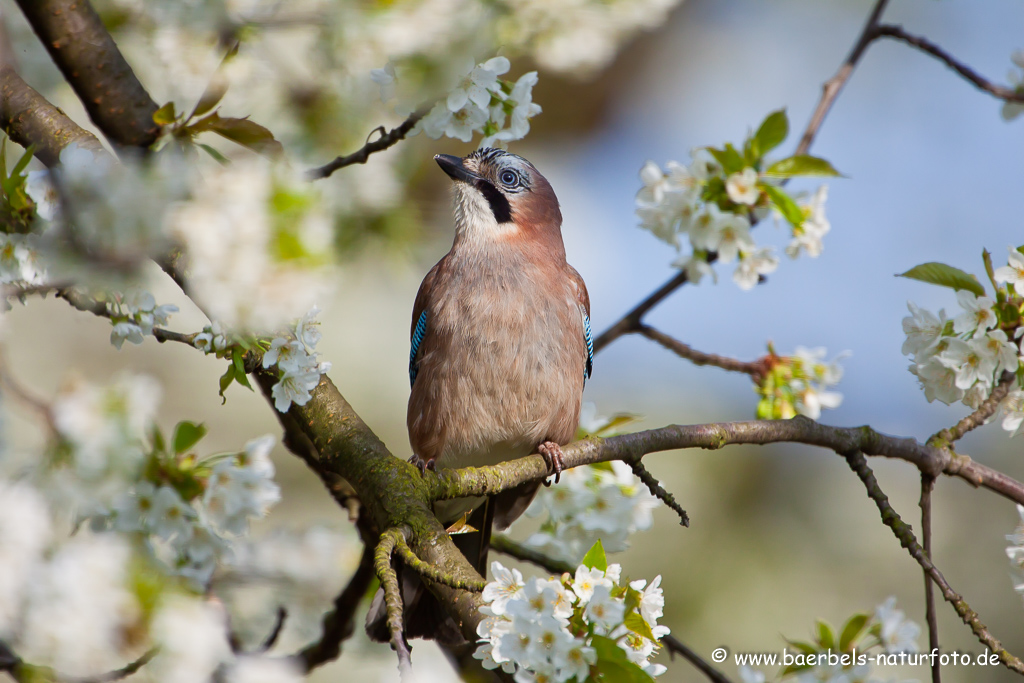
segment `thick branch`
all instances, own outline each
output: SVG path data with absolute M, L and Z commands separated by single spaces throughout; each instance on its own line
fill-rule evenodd
M 915 36 L 904 31 L 901 26 L 888 24 L 878 26 L 875 32 L 877 37 L 887 37 L 900 41 L 934 57 L 942 62 L 980 90 L 1007 102 L 1024 103 L 1024 92 L 996 84 L 986 79 L 965 64 L 957 60 L 939 46 L 922 37 Z
M 373 132 L 379 132 L 380 136 L 374 140 L 368 142 L 359 150 L 346 156 L 340 156 L 324 166 L 313 169 L 307 172 L 307 177 L 311 180 L 316 180 L 328 177 L 341 168 L 356 164 L 365 164 L 371 154 L 387 149 L 405 138 L 412 129 L 430 110 L 430 105 L 418 109 L 409 116 L 402 124 L 386 132 L 383 125 Z
M 853 450 L 845 454 L 849 465 L 858 475 L 866 487 L 868 495 L 876 504 L 881 514 L 882 520 L 893 532 L 902 545 L 918 563 L 939 588 L 947 602 L 951 604 L 964 623 L 969 626 L 980 642 L 996 654 L 1007 668 L 1020 674 L 1024 674 L 1024 663 L 1004 648 L 1001 642 L 992 635 L 981 621 L 978 615 L 962 597 L 953 590 L 943 576 L 931 561 L 915 538 L 912 530 L 891 507 L 887 497 L 880 488 L 862 453 L 857 450 Z
M 565 468 L 614 460 L 633 462 L 652 452 L 689 448 L 717 449 L 730 444 L 763 444 L 789 442 L 819 446 L 843 454 L 856 450 L 872 456 L 882 456 L 904 460 L 913 464 L 922 472 L 935 476 L 942 474 L 959 477 L 975 486 L 985 487 L 1018 503 L 1024 504 L 1024 485 L 1008 476 L 948 450 L 920 443 L 913 439 L 884 435 L 866 426 L 853 428 L 831 427 L 800 416 L 789 420 L 770 420 L 692 425 L 677 425 L 601 439 L 592 438 L 563 447 Z M 424 478 L 433 485 L 433 495 L 438 499 L 490 495 L 526 482 L 542 479 L 549 472 L 542 456 L 532 455 L 493 466 L 442 471 Z
M 47 167 L 53 167 L 58 163 L 61 150 L 68 145 L 73 143 L 95 152 L 104 152 L 101 143 L 90 133 L 79 126 L 21 79 L 12 66 L 0 64 L 0 125 L 10 138 L 23 147 L 35 146 L 35 154 Z
M 158 107 L 138 80 L 88 0 L 17 0 L 18 4 L 52 58 L 83 103 L 93 121 L 113 143 L 125 146 L 148 147 L 157 139 L 159 128 L 152 119 Z
M 390 529 L 382 534 L 378 545 L 374 553 L 374 569 L 384 591 L 387 616 L 387 624 L 391 637 L 391 645 L 398 655 L 399 667 L 404 679 L 411 668 L 411 657 L 404 634 L 402 598 L 396 571 L 391 564 L 392 554 L 403 532 L 397 529 Z

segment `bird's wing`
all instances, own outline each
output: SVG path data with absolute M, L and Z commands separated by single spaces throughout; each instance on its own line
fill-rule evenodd
M 566 269 L 569 279 L 575 290 L 578 304 L 582 315 L 587 357 L 585 361 L 585 378 L 590 378 L 592 373 L 594 349 L 593 344 L 593 336 L 590 323 L 590 298 L 584 281 L 577 271 L 571 266 L 566 263 Z
M 418 370 L 420 350 L 429 325 L 428 306 L 441 263 L 439 263 L 427 274 L 421 284 L 415 300 L 412 317 L 412 326 L 410 336 L 411 342 L 409 362 L 410 387 L 414 384 Z

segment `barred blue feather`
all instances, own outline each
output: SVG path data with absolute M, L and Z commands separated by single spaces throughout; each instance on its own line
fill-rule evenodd
M 411 341 L 411 347 L 409 361 L 409 368 L 410 386 L 414 385 L 418 370 L 417 354 L 426 331 L 427 323 L 427 312 L 425 309 L 421 314 L 417 322 Z
M 582 311 L 586 344 L 587 350 L 587 358 L 584 375 L 585 379 L 590 378 L 592 374 L 593 360 L 594 354 L 593 337 L 591 329 L 590 319 L 585 310 Z

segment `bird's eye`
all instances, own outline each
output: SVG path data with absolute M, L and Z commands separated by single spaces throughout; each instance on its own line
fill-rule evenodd
M 509 170 L 504 170 L 500 175 L 500 179 L 503 184 L 509 186 L 514 186 L 518 184 L 519 178 L 517 174 L 513 171 Z

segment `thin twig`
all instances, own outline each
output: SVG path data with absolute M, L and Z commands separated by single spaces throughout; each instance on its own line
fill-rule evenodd
M 33 394 L 14 378 L 9 371 L 5 356 L 0 356 L 0 383 L 4 386 L 19 400 L 41 416 L 49 429 L 54 435 L 58 432 L 55 418 L 51 406 Z
M 396 534 L 396 544 L 395 549 L 405 565 L 427 578 L 444 584 L 457 589 L 481 592 L 487 584 L 486 580 L 459 579 L 448 575 L 435 567 L 424 562 L 410 549 L 403 535 Z
M 887 37 L 900 41 L 934 57 L 942 62 L 980 90 L 1006 102 L 1024 103 L 1024 92 L 996 84 L 983 77 L 971 68 L 956 59 L 940 47 L 925 38 L 910 34 L 897 25 L 885 24 L 877 27 L 875 32 L 878 37 Z
M 675 499 L 673 495 L 663 488 L 660 483 L 644 466 L 640 461 L 632 461 L 629 464 L 633 471 L 634 475 L 638 477 L 647 487 L 651 493 L 668 507 L 679 515 L 681 526 L 689 527 L 689 519 L 687 513 Z
M 931 495 L 934 488 L 935 480 L 933 476 L 922 473 L 921 478 L 921 486 L 920 505 L 922 513 L 922 545 L 925 556 L 930 560 L 932 559 L 932 518 Z M 928 626 L 929 640 L 929 652 L 936 652 L 939 647 L 938 626 L 934 598 L 933 584 L 927 571 L 923 571 L 926 606 L 926 621 Z M 931 664 L 932 683 L 941 683 L 941 666 L 938 658 L 933 658 Z
M 878 0 L 854 46 L 841 66 L 834 76 L 825 82 L 819 102 L 807 126 L 795 151 L 797 155 L 806 154 L 809 149 L 825 118 L 870 43 L 878 37 L 877 31 L 880 19 L 889 0 Z
M 382 533 L 374 555 L 374 566 L 376 574 L 383 588 L 387 614 L 387 624 L 390 632 L 392 649 L 396 651 L 399 662 L 399 670 L 404 680 L 411 671 L 411 655 L 404 636 L 403 613 L 403 604 L 396 571 L 391 565 L 391 557 L 400 538 L 405 536 L 400 529 L 393 528 Z
M 979 616 L 962 597 L 954 591 L 926 554 L 916 539 L 910 526 L 904 522 L 891 506 L 887 497 L 881 489 L 863 454 L 858 449 L 846 453 L 848 463 L 861 479 L 869 496 L 876 504 L 880 512 L 883 523 L 891 529 L 901 544 L 918 563 L 939 588 L 945 598 L 982 644 L 999 657 L 1005 667 L 1020 674 L 1024 674 L 1024 663 L 1005 648 L 1000 641 L 991 634 L 985 624 L 981 622 Z
M 158 648 L 152 648 L 146 652 L 137 659 L 123 667 L 100 675 L 89 677 L 77 677 L 57 676 L 57 679 L 69 683 L 109 683 L 123 679 L 131 676 L 137 672 L 151 660 L 158 652 Z
M 72 288 L 56 289 L 56 296 L 66 301 L 76 309 L 109 319 L 113 317 L 113 313 L 110 309 L 107 302 L 94 299 Z M 192 333 L 186 334 L 155 327 L 152 330 L 152 336 L 162 343 L 170 341 L 186 344 L 194 347 L 194 342 L 199 333 Z
M 513 558 L 536 565 L 557 576 L 566 573 L 572 574 L 577 570 L 575 566 L 569 563 L 549 556 L 514 540 L 505 534 L 496 533 L 491 535 L 490 549 Z
M 643 300 L 594 340 L 594 352 L 598 353 L 609 344 L 625 334 L 635 332 L 640 324 L 643 316 L 681 286 L 687 282 L 688 278 L 685 271 L 681 271 Z
M 271 630 L 267 636 L 257 649 L 257 652 L 266 652 L 273 648 L 283 631 L 287 618 L 287 611 L 283 606 L 279 606 L 276 613 L 275 621 Z
M 982 425 L 994 414 L 1016 380 L 1016 376 L 1014 372 L 1005 371 L 990 395 L 975 411 L 962 419 L 955 426 L 942 430 L 934 435 L 930 441 L 938 439 L 943 441 L 945 445 L 952 444 L 974 429 Z
M 646 324 L 641 323 L 636 326 L 635 332 L 647 338 L 660 344 L 667 349 L 698 366 L 709 365 L 729 371 L 742 373 L 750 375 L 757 384 L 770 368 L 770 355 L 753 362 L 742 361 L 724 356 L 697 351 L 688 345 Z
M 365 545 L 358 568 L 342 591 L 334 601 L 334 608 L 324 616 L 321 636 L 319 640 L 306 647 L 296 655 L 304 672 L 308 672 L 322 665 L 337 659 L 341 651 L 341 643 L 353 635 L 355 628 L 355 613 L 366 594 L 374 575 L 374 550 L 372 545 Z
M 328 177 L 337 170 L 350 165 L 366 163 L 371 154 L 387 149 L 405 138 L 412 129 L 430 110 L 433 105 L 431 104 L 419 108 L 397 127 L 385 132 L 383 126 L 377 129 L 381 134 L 376 139 L 367 141 L 363 147 L 355 152 L 346 156 L 339 156 L 326 165 L 309 170 L 306 177 L 310 180 L 316 180 Z
M 661 642 L 669 652 L 672 657 L 677 654 L 689 661 L 692 665 L 703 673 L 707 678 L 715 683 L 732 683 L 727 677 L 712 666 L 698 654 L 675 637 L 670 634 L 662 637 Z

